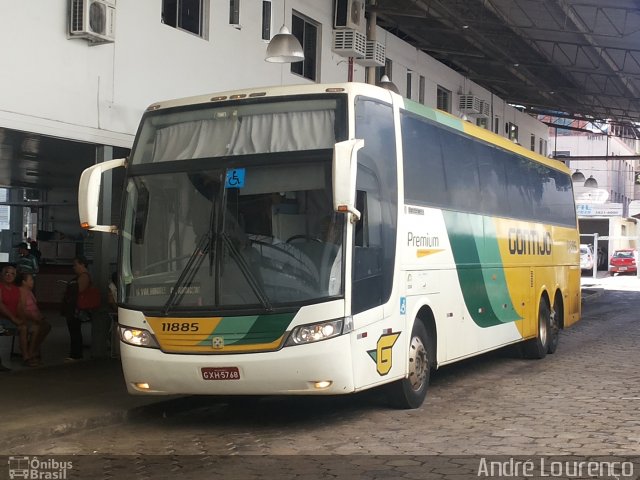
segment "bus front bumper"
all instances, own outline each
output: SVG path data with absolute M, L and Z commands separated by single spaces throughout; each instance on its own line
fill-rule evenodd
M 132 394 L 168 395 L 181 394 L 225 395 L 265 395 L 276 394 L 331 395 L 353 393 L 354 386 L 349 335 L 343 335 L 335 338 L 311 344 L 286 347 L 273 352 L 217 355 L 168 354 L 156 349 L 137 347 L 121 343 L 121 357 L 127 389 Z

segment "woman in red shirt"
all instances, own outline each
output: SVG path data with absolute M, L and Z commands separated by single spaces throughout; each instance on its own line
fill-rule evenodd
M 0 290 L 0 315 L 10 321 L 18 329 L 20 348 L 25 364 L 29 364 L 28 333 L 27 323 L 25 319 L 19 315 L 18 309 L 21 297 L 20 290 L 14 283 L 16 275 L 16 268 L 10 265 L 6 265 L 1 269 Z

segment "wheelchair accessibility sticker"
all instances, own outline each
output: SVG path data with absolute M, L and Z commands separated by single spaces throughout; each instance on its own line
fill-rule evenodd
M 226 175 L 225 188 L 243 188 L 245 181 L 245 168 L 237 168 L 235 169 L 227 169 Z
M 379 375 L 383 376 L 389 373 L 392 366 L 392 349 L 398 338 L 401 332 L 391 332 L 389 328 L 389 331 L 379 337 L 376 349 L 367 351 L 369 355 L 376 363 L 376 369 Z
M 401 297 L 400 300 L 400 315 L 405 315 L 406 313 L 406 297 Z

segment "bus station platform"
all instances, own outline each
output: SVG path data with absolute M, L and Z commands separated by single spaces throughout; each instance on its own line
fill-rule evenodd
M 17 337 L 14 346 L 15 354 L 11 354 L 12 337 L 0 336 L 0 356 L 3 367 L 11 370 L 0 372 L 0 455 L 5 454 L 10 446 L 25 445 L 26 454 L 30 442 L 86 428 L 92 428 L 121 422 L 132 416 L 145 413 L 145 408 L 161 404 L 170 407 L 175 397 L 159 396 L 132 396 L 127 393 L 119 358 L 109 352 L 101 358 L 92 358 L 90 343 L 91 335 L 91 325 L 83 325 L 83 334 L 85 341 L 85 360 L 67 362 L 69 337 L 65 321 L 56 314 L 44 311 L 45 315 L 52 325 L 52 330 L 42 346 L 42 366 L 33 368 L 24 365 L 20 356 Z
M 43 347 L 43 366 L 34 368 L 24 366 L 19 356 L 10 356 L 10 337 L 0 337 L 0 357 L 4 366 L 12 370 L 0 372 L 0 456 L 12 448 L 24 446 L 24 453 L 29 454 L 29 443 L 85 429 L 111 425 L 141 417 L 152 416 L 163 417 L 181 409 L 205 406 L 213 401 L 208 397 L 133 396 L 127 393 L 119 359 L 110 355 L 105 358 L 91 358 L 90 346 L 85 349 L 86 360 L 67 363 L 68 335 L 64 319 L 50 318 L 53 328 Z M 640 280 L 635 277 L 611 277 L 595 279 L 583 277 L 583 302 L 588 302 L 600 296 L 608 289 L 639 289 Z M 86 331 L 85 338 L 92 338 Z M 218 397 L 213 403 L 221 401 Z

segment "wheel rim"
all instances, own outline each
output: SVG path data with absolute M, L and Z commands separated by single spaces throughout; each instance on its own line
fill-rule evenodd
M 418 391 L 423 387 L 426 382 L 429 366 L 427 352 L 422 341 L 419 337 L 413 337 L 411 342 L 409 356 L 409 379 L 411 386 L 414 391 Z
M 547 345 L 547 340 L 548 332 L 547 328 L 548 324 L 547 319 L 545 315 L 545 309 L 541 308 L 539 316 L 539 338 L 542 345 Z

